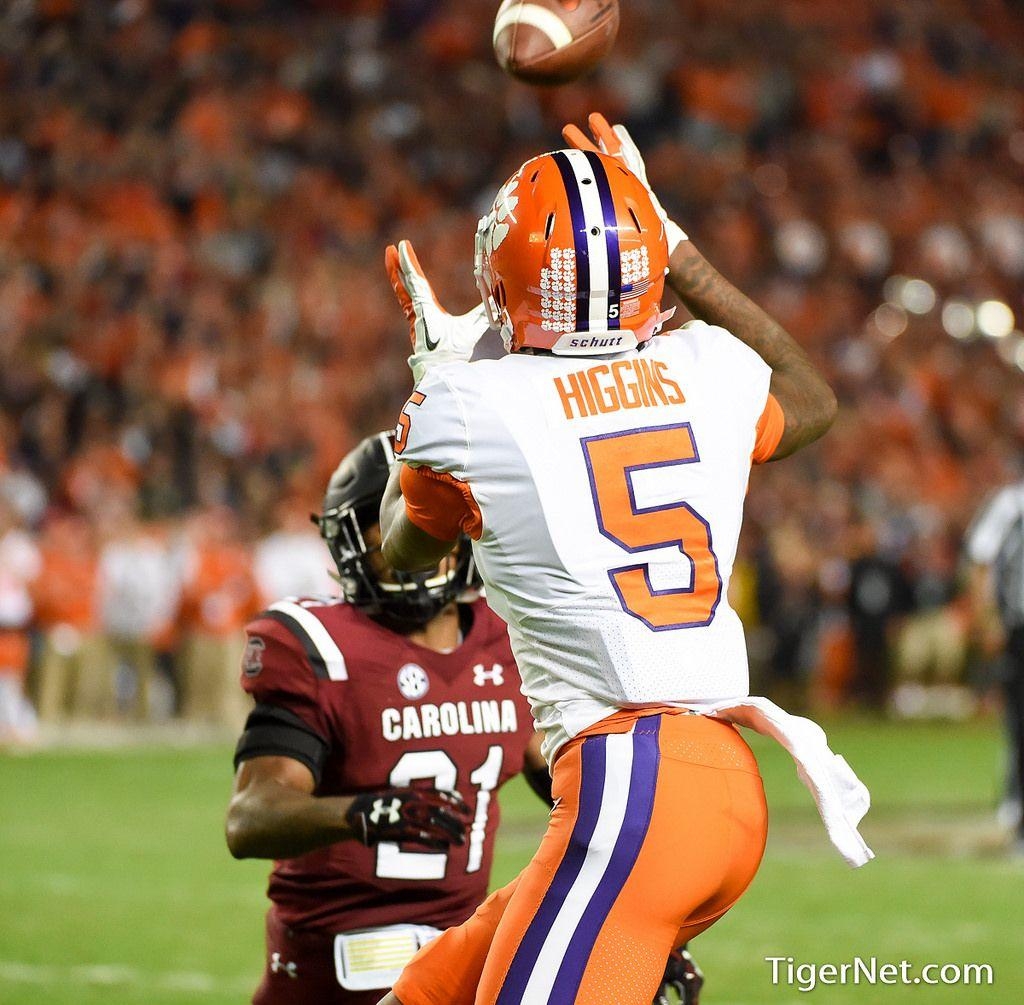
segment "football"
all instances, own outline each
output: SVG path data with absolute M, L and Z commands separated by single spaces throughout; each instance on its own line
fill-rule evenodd
M 592 70 L 612 49 L 619 25 L 619 0 L 504 0 L 497 13 L 493 35 L 494 50 L 499 65 L 512 76 L 527 83 L 551 85 L 569 82 Z

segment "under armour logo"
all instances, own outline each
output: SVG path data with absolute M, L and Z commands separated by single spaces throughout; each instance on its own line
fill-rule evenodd
M 387 814 L 387 823 L 393 825 L 399 823 L 401 816 L 400 809 L 401 805 L 401 801 L 396 798 L 391 799 L 385 807 L 383 798 L 379 798 L 374 801 L 372 810 L 368 815 L 368 819 L 376 826 L 380 825 L 383 816 Z
M 481 687 L 488 683 L 501 687 L 504 683 L 504 667 L 500 664 L 493 664 L 490 670 L 487 670 L 483 664 L 478 664 L 473 667 L 474 680 L 474 684 Z
M 293 962 L 284 962 L 281 957 L 281 953 L 274 951 L 271 956 L 270 967 L 272 973 L 276 974 L 282 972 L 286 973 L 291 979 L 297 979 L 297 965 Z

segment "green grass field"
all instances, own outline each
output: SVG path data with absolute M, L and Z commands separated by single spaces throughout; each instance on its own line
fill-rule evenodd
M 862 830 L 879 857 L 862 870 L 849 870 L 833 851 L 786 754 L 770 743 L 756 742 L 772 810 L 771 837 L 760 875 L 738 907 L 692 947 L 708 976 L 705 1005 L 817 1002 L 821 1005 L 931 1003 L 1006 1005 L 1024 1000 L 1024 859 L 1007 857 L 992 821 L 1002 749 L 997 724 L 913 725 L 858 721 L 828 727 L 833 748 L 845 754 L 873 791 L 874 806 Z M 230 782 L 230 749 L 143 747 L 90 752 L 61 749 L 20 756 L 0 755 L 0 1003 L 7 1005 L 166 1005 L 246 1002 L 262 966 L 261 940 L 266 863 L 232 861 L 220 834 Z M 773 987 L 767 956 L 793 957 L 795 962 L 844 963 L 856 956 L 892 963 L 988 963 L 994 970 L 993 987 L 891 986 L 823 986 L 806 993 L 784 983 Z M 505 823 L 493 881 L 505 882 L 529 856 L 543 827 L 544 810 L 518 780 L 503 793 Z M 687 809 L 680 806 L 679 827 L 686 827 Z

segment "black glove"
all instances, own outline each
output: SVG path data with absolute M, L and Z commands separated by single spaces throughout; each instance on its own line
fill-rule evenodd
M 431 788 L 396 788 L 356 796 L 344 817 L 364 846 L 373 846 L 380 842 L 411 842 L 434 848 L 446 848 L 452 844 L 463 845 L 473 817 L 471 811 L 457 792 L 446 792 Z
M 663 978 L 662 985 L 652 1005 L 670 1005 L 670 1000 L 667 995 L 670 989 L 675 991 L 681 1005 L 699 1005 L 700 992 L 704 982 L 703 974 L 684 945 L 670 953 Z

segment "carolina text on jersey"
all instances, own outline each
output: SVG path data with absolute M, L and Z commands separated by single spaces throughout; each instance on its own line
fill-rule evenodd
M 384 739 L 393 742 L 443 736 L 508 733 L 515 733 L 520 728 L 515 702 L 508 700 L 482 700 L 449 702 L 384 708 L 381 714 L 381 726 Z

